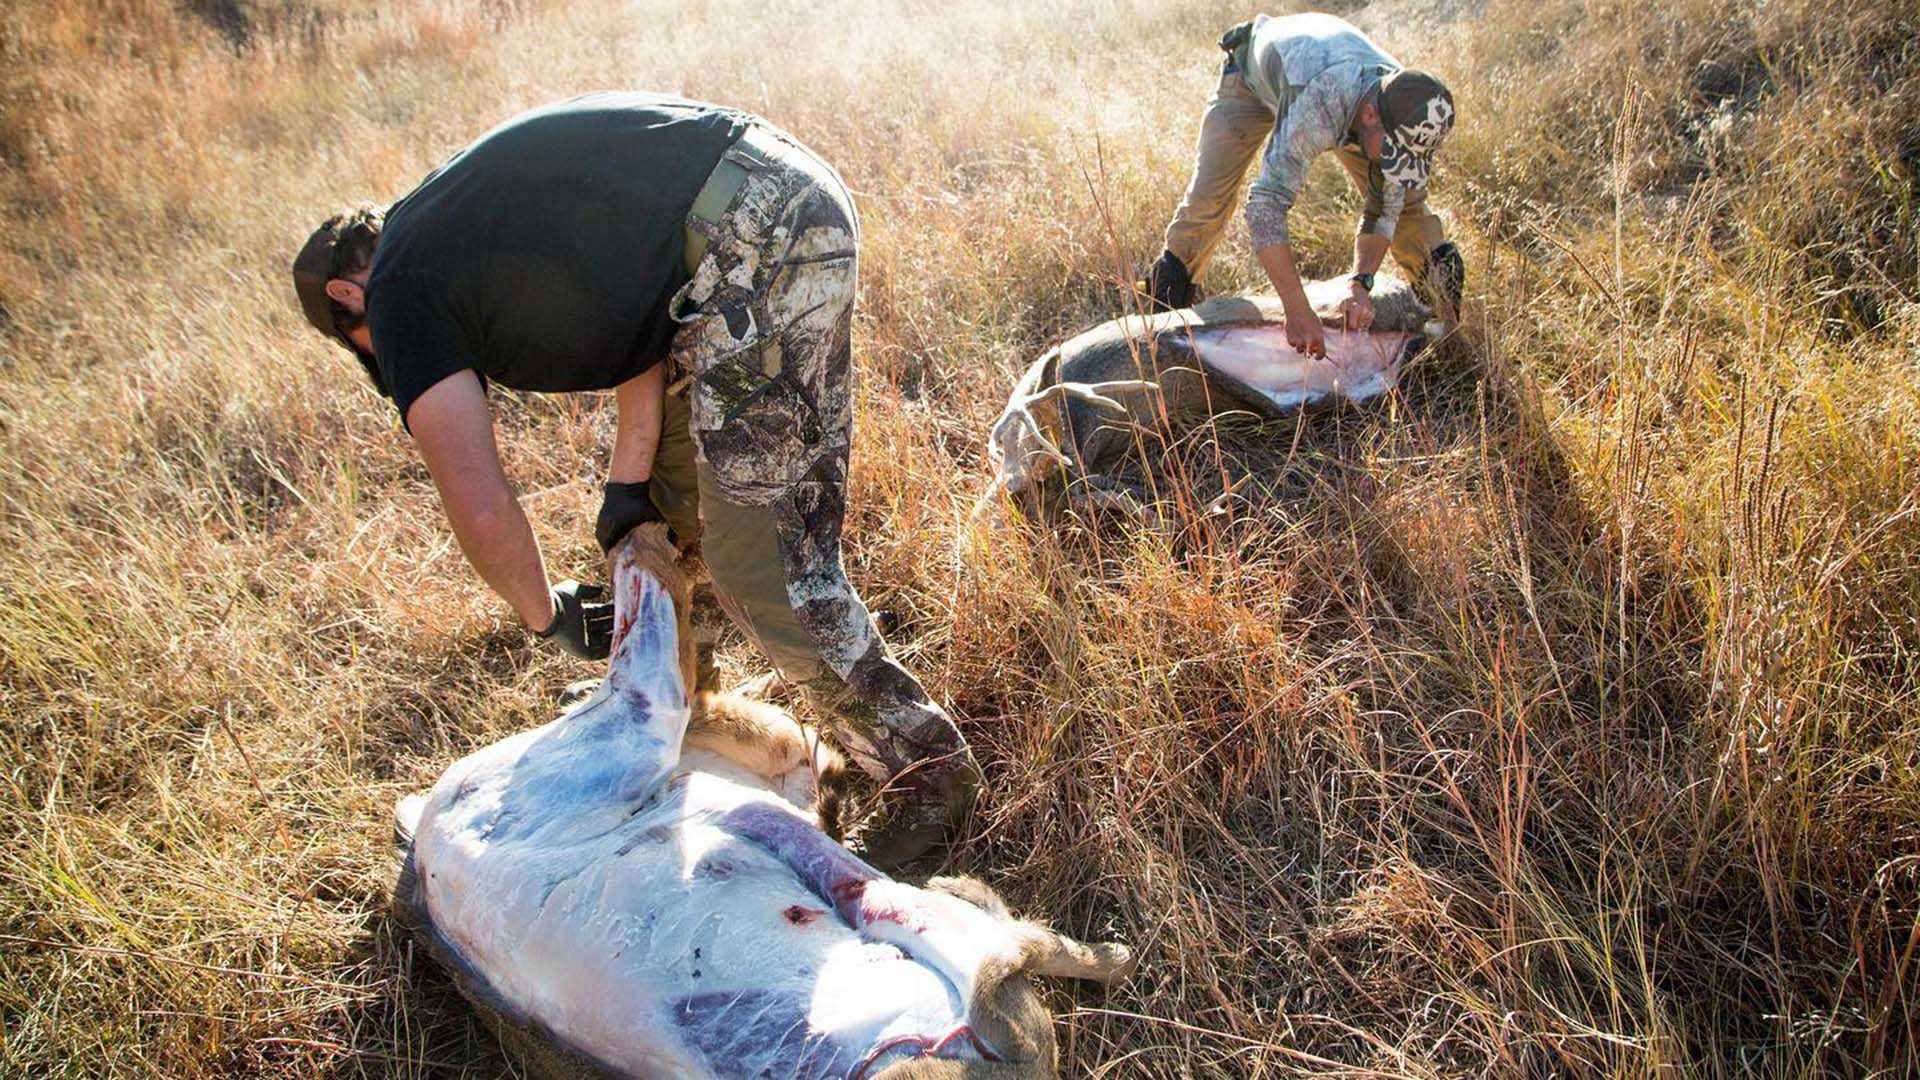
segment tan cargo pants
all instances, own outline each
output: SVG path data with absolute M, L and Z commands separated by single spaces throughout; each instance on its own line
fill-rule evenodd
M 1221 241 L 1229 220 L 1240 203 L 1239 195 L 1248 170 L 1277 125 L 1276 116 L 1249 88 L 1230 60 L 1224 66 L 1218 89 L 1204 114 L 1196 148 L 1193 178 L 1165 234 L 1165 247 L 1184 262 L 1191 276 L 1197 278 Z M 1391 242 L 1390 253 L 1411 281 L 1421 280 L 1431 251 L 1445 241 L 1444 223 L 1427 206 L 1424 191 L 1407 199 Z M 1362 230 L 1370 228 L 1383 211 L 1384 180 L 1377 165 L 1352 148 L 1341 147 L 1333 151 L 1364 199 Z

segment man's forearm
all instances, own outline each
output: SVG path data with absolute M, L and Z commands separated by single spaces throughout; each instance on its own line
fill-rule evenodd
M 1257 250 L 1256 256 L 1289 314 L 1308 310 L 1307 298 L 1289 244 L 1274 244 Z
M 664 365 L 657 363 L 651 369 L 617 387 L 615 392 L 618 416 L 608 480 L 613 483 L 636 483 L 649 479 L 661 435 L 664 395 Z
M 1390 239 L 1377 233 L 1368 231 L 1357 234 L 1354 246 L 1354 272 L 1371 274 L 1377 271 L 1382 264 L 1390 246 Z
M 483 386 L 469 369 L 446 377 L 417 398 L 407 412 L 410 430 L 438 490 L 444 510 L 464 554 L 484 580 L 507 601 L 533 630 L 545 629 L 551 618 L 551 603 L 536 541 L 501 466 Z
M 494 591 L 506 600 L 530 629 L 544 630 L 552 615 L 548 581 L 536 539 L 524 512 L 510 493 L 502 491 L 498 499 L 489 499 L 484 506 L 446 506 L 447 513 L 460 547 L 473 567 Z

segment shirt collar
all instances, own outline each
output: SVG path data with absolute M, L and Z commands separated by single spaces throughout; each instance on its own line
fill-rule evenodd
M 1377 103 L 1383 76 L 1392 69 L 1374 65 L 1361 68 L 1361 76 L 1365 89 L 1358 97 L 1347 119 L 1345 129 L 1349 143 L 1359 143 L 1355 126 L 1360 109 L 1370 103 Z

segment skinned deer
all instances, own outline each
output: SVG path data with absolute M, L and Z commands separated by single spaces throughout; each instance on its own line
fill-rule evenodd
M 593 696 L 546 725 L 487 746 L 454 764 L 428 794 L 401 803 L 401 834 L 411 836 L 397 898 L 430 948 L 509 1043 L 543 1075 L 874 1078 L 1051 1077 L 1055 1071 L 1052 1023 L 1024 978 L 1030 973 L 1110 980 L 1131 966 L 1124 946 L 1086 946 L 1011 915 L 984 884 L 939 878 L 923 889 L 890 880 L 848 853 L 820 829 L 816 777 L 841 765 L 780 709 L 730 696 L 690 702 L 692 647 L 685 620 L 686 590 L 661 529 L 646 525 L 614 550 L 615 632 L 609 675 Z
M 1349 288 L 1343 280 L 1308 284 L 1308 299 L 1326 322 L 1326 358 L 1307 357 L 1286 343 L 1282 304 L 1276 297 L 1218 297 L 1178 311 L 1109 320 L 1042 354 L 1015 385 L 1007 406 L 990 431 L 987 450 L 996 478 L 988 500 L 1003 493 L 1034 505 L 1044 491 L 1064 492 L 1070 501 L 1137 508 L 1130 491 L 1109 475 L 1136 448 L 1142 433 L 1156 431 L 1167 418 L 1244 411 L 1271 420 L 1326 399 L 1366 400 L 1394 387 L 1401 368 L 1440 327 L 1406 283 L 1382 276 L 1374 292 L 1375 322 L 1366 332 L 1347 331 L 1332 310 Z

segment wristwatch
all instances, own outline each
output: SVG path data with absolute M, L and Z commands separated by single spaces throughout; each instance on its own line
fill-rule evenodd
M 1350 276 L 1349 280 L 1361 287 L 1363 291 L 1370 293 L 1373 287 L 1375 275 L 1370 272 L 1356 272 Z

